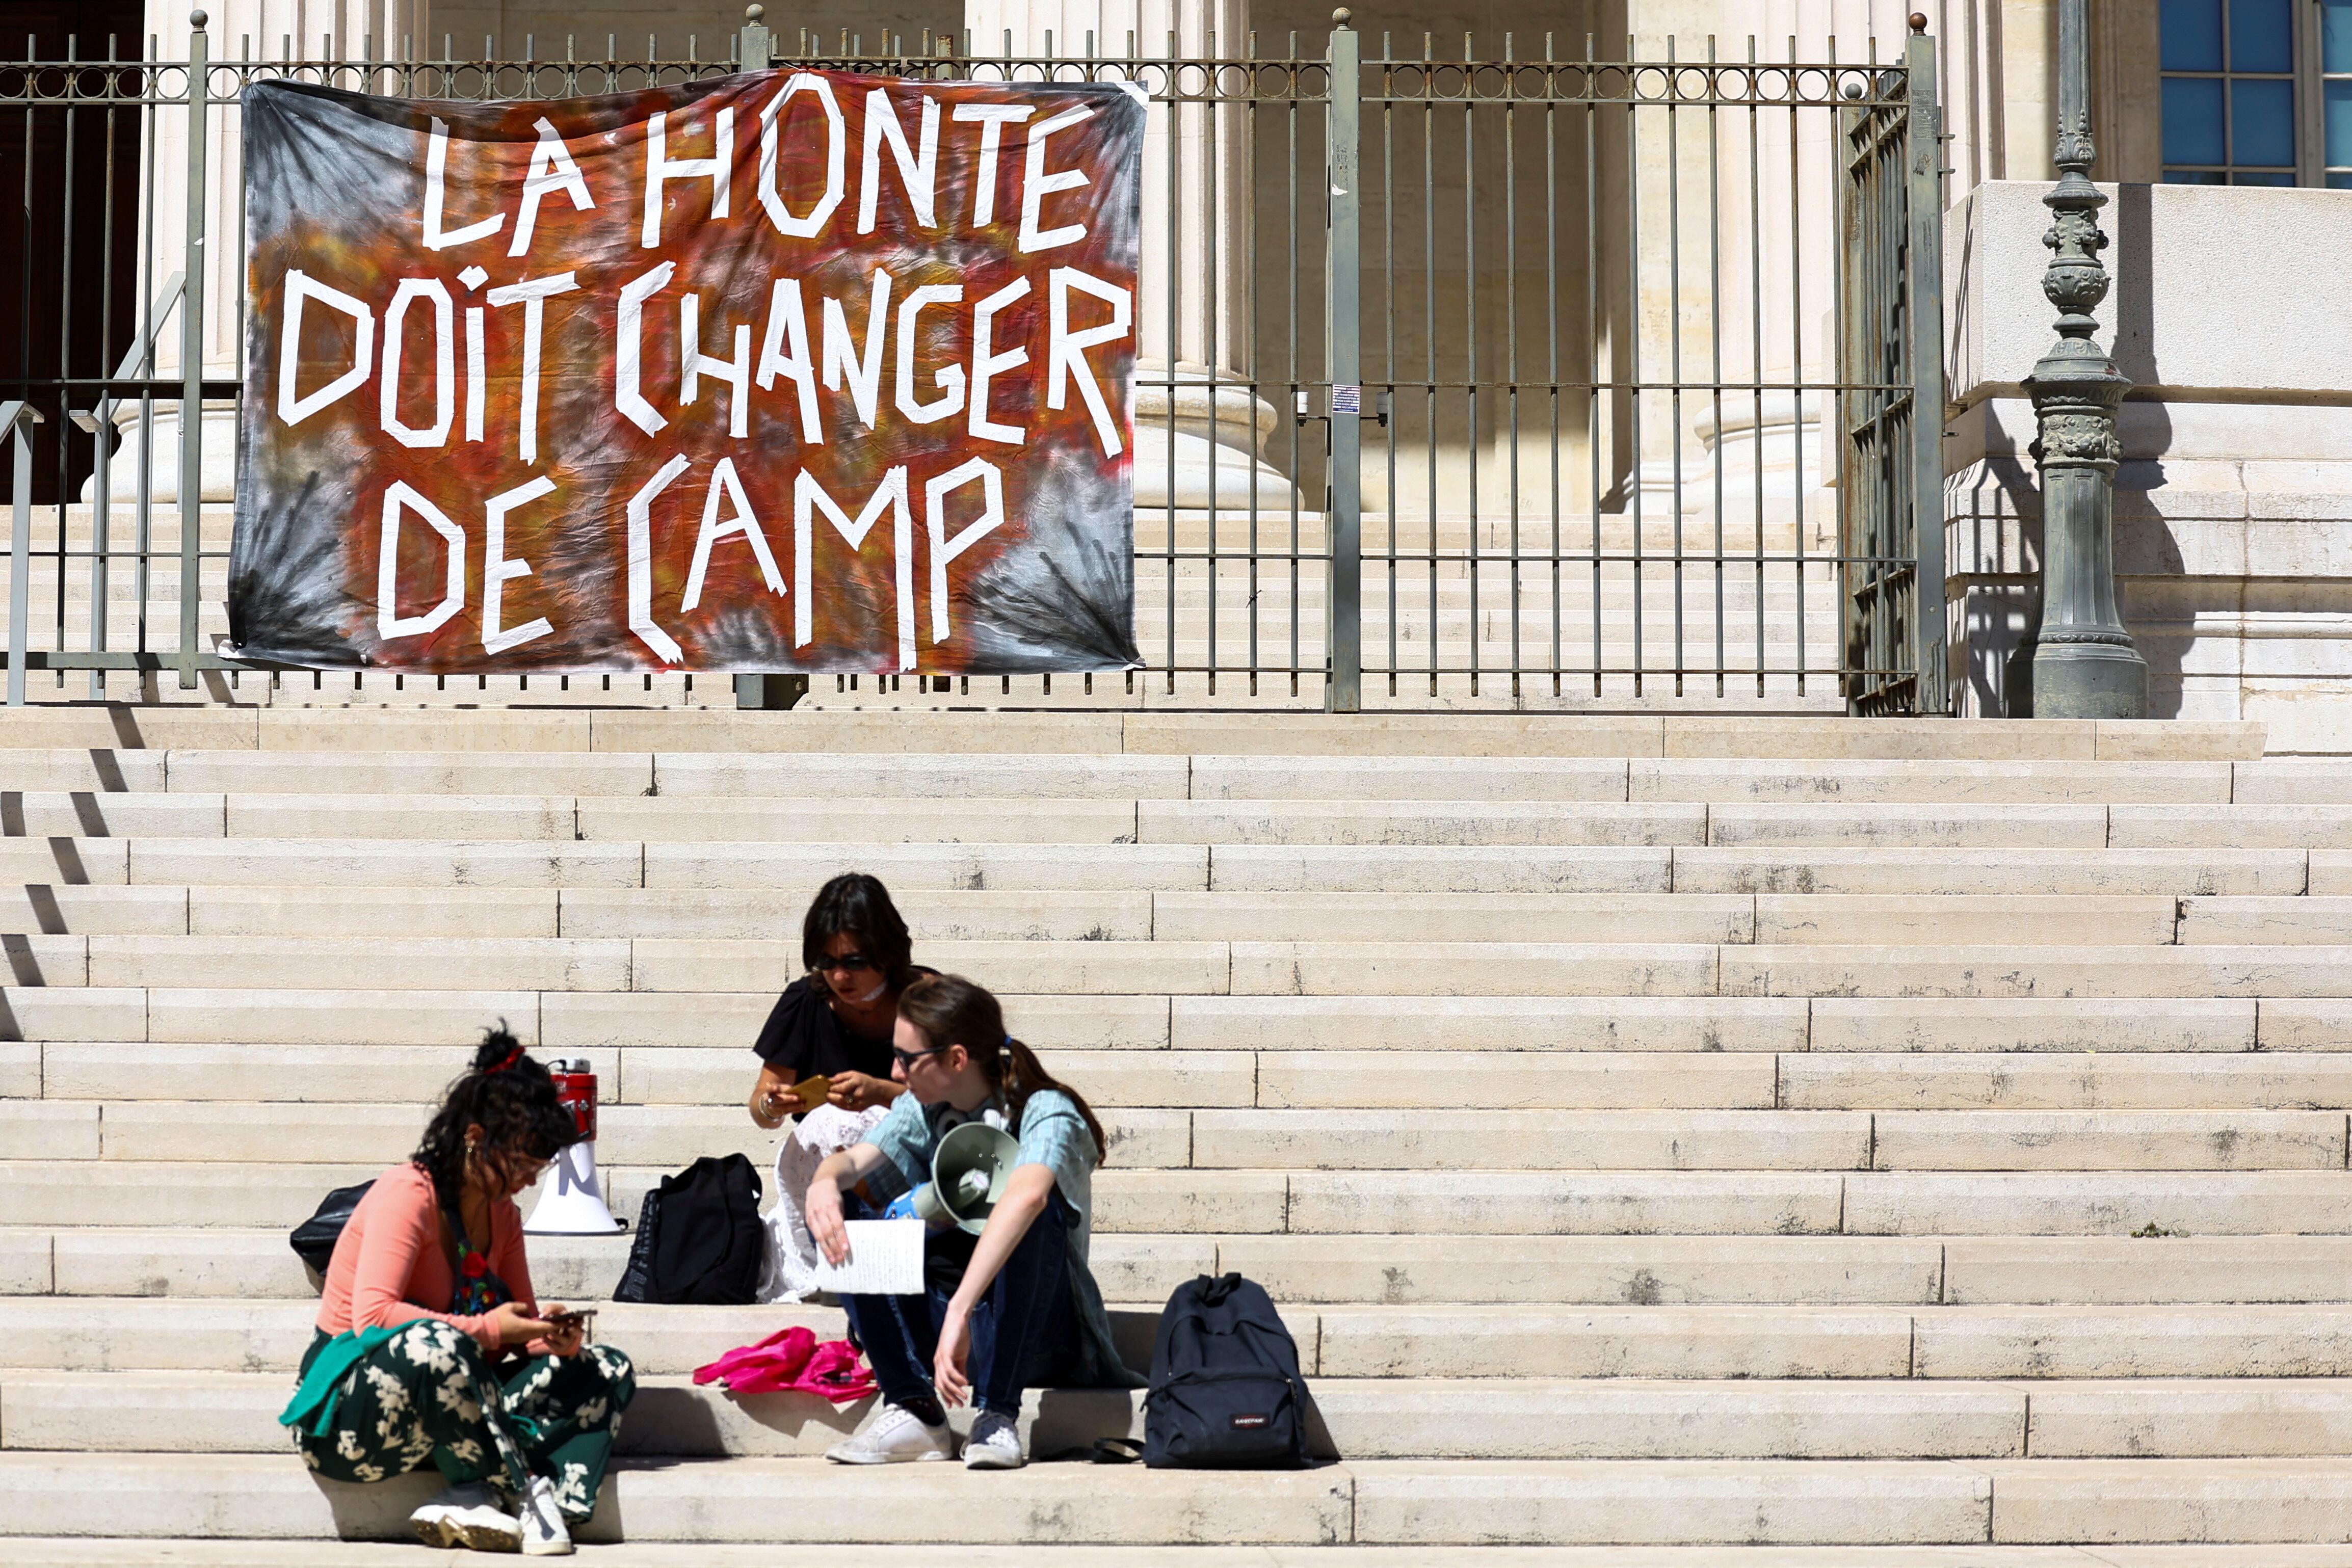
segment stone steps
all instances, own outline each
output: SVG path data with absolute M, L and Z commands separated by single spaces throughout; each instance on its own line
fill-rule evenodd
M 647 796 L 655 787 L 623 796 L 159 792 L 108 794 L 79 789 L 8 792 L 6 836 L 152 840 L 567 840 L 735 843 L 1093 842 L 1218 845 L 1653 845 L 1775 848 L 2152 849 L 2181 847 L 2339 849 L 2352 839 L 2352 805 L 2300 803 L 2121 805 L 1856 801 L 1747 802 L 1650 800 L 1418 800 L 1034 798 L 958 791 L 895 798 L 836 775 L 835 789 L 862 796 Z
M 400 1158 L 475 1030 L 503 1015 L 536 1047 L 591 1059 L 605 1101 L 599 1160 L 616 1212 L 697 1154 L 772 1149 L 742 1113 L 750 1039 L 798 957 L 799 891 L 850 863 L 882 874 L 908 908 L 920 959 L 982 977 L 1112 1128 L 1094 1260 L 1132 1360 L 1144 1360 L 1158 1301 L 1192 1274 L 1238 1269 L 1269 1286 L 1299 1339 L 1336 1465 L 1249 1479 L 1039 1464 L 1013 1477 L 824 1470 L 812 1456 L 861 1413 L 692 1388 L 690 1368 L 791 1321 L 839 1333 L 831 1308 L 604 1308 L 599 1333 L 635 1356 L 646 1384 L 596 1533 L 654 1541 L 1201 1542 L 1349 1543 L 1431 1561 L 1448 1544 L 1785 1542 L 1812 1568 L 1838 1543 L 2339 1540 L 2350 1533 L 2352 1369 L 2352 765 L 2263 758 L 2253 727 L 1182 713 L 1065 680 L 1047 700 L 1131 710 L 959 713 L 894 706 L 974 695 L 868 680 L 804 711 L 74 708 L 0 715 L 0 1531 L 275 1539 L 398 1533 L 421 1477 L 368 1491 L 318 1486 L 285 1456 L 273 1417 L 317 1307 L 283 1234 L 320 1197 Z M 1129 1396 L 1073 1390 L 1032 1400 L 1030 1438 L 1046 1455 L 1136 1422 Z M 604 1299 L 628 1240 L 541 1238 L 531 1249 L 542 1294 Z
M 2343 1110 L 2101 1110 L 1584 1109 L 1140 1109 L 1104 1106 L 1108 1167 L 1131 1171 L 2235 1171 L 2346 1169 L 2347 1117 Z M 414 1104 L 308 1104 L 290 1126 L 285 1103 L 135 1099 L 107 1102 L 56 1098 L 0 1102 L 0 1160 L 257 1164 L 394 1163 L 414 1149 L 420 1124 Z M 601 1116 L 599 1153 L 615 1166 L 682 1166 L 701 1153 L 743 1152 L 756 1159 L 773 1140 L 730 1104 L 613 1104 Z
M 2256 761 L 1937 760 L 1857 758 L 1815 761 L 1584 756 L 1396 757 L 1370 773 L 1346 756 L 995 755 L 988 753 L 659 752 L 319 751 L 264 757 L 251 750 L 35 748 L 16 747 L 6 758 L 13 788 L 51 790 L 484 794 L 829 797 L 885 779 L 897 796 L 1045 796 L 1116 799 L 1660 800 L 1798 802 L 2342 804 L 2352 800 L 2352 764 L 2337 758 L 2273 758 Z
M 2146 1052 L 2331 1051 L 2352 1047 L 2352 1010 L 2339 998 L 1946 998 L 1931 1017 L 1903 999 L 1865 998 L 1188 997 L 1006 997 L 1014 1026 L 1041 1042 L 1086 1049 L 1213 1051 L 1274 1049 L 1453 1050 L 1488 1047 L 1500 1029 L 1528 1049 L 1605 1051 L 1855 1051 Z M 702 1049 L 714 1030 L 756 1033 L 769 1003 L 757 992 L 703 996 L 684 1025 L 671 1004 L 639 1006 L 651 998 L 509 992 L 361 992 L 365 1012 L 333 1008 L 331 993 L 15 988 L 0 992 L 26 1040 L 1 1058 L 24 1071 L 40 1043 L 184 1041 L 200 1044 L 406 1045 L 467 1035 L 480 1019 L 504 1016 L 526 1042 L 559 1051 Z
M 2343 1301 L 2352 1235 L 2028 1237 L 2021 1236 L 1594 1235 L 1572 1236 L 1105 1234 L 1093 1249 L 1096 1270 L 1129 1300 L 1157 1300 L 1192 1275 L 1237 1270 L 1262 1282 L 1277 1301 L 1410 1306 L 1463 1303 L 1579 1305 L 2166 1305 L 2228 1302 L 2322 1303 Z M 287 1243 L 285 1228 L 138 1229 L 124 1226 L 0 1227 L 0 1295 L 82 1297 L 300 1298 L 315 1287 Z M 530 1242 L 535 1283 L 551 1298 L 604 1301 L 618 1278 L 625 1239 L 542 1236 Z
M 1041 1044 L 1073 1049 L 1276 1050 L 1339 1045 L 1360 1049 L 1438 1050 L 1490 1048 L 1499 1029 L 1527 1049 L 1594 1051 L 2000 1052 L 2334 1051 L 2352 1050 L 2352 1001 L 2340 998 L 2178 998 L 1940 997 L 1931 1010 L 1901 997 L 1522 996 L 1041 996 L 1005 994 L 1013 1027 Z M 488 1019 L 504 1018 L 526 1043 L 562 1051 L 705 1046 L 711 1038 L 754 1038 L 773 1000 L 766 992 L 612 994 L 514 991 L 334 991 L 16 986 L 0 991 L 23 1043 L 183 1041 L 200 1044 L 404 1045 L 471 1038 Z
M 1419 936 L 1443 942 L 1539 941 L 1580 943 L 1945 946 L 1966 942 L 1994 926 L 2014 946 L 2344 946 L 2352 943 L 2352 897 L 1903 894 L 1877 894 L 1385 893 L 1363 892 L 1108 892 L 934 889 L 910 893 L 900 905 L 917 941 L 1388 941 Z M 726 890 L 679 888 L 476 889 L 463 904 L 420 902 L 414 888 L 32 883 L 0 885 L 0 925 L 31 935 L 269 938 L 295 929 L 319 936 L 362 936 L 395 925 L 413 937 L 749 940 L 772 936 L 777 913 Z
M 0 884 L 387 888 L 637 888 L 747 893 L 797 880 L 820 881 L 850 858 L 914 896 L 932 891 L 1392 893 L 1706 893 L 1737 894 L 2207 896 L 2342 896 L 2352 893 L 2352 850 L 1918 850 L 1895 856 L 1874 850 L 1770 850 L 1639 846 L 862 844 L 735 845 L 492 841 L 131 840 L 103 838 L 0 839 Z
M 2352 1303 L 1913 1306 L 1748 1304 L 1571 1306 L 1543 1303 L 1387 1305 L 1291 1302 L 1281 1308 L 1310 1378 L 1997 1379 L 2188 1377 L 2287 1378 L 2342 1376 L 2352 1364 Z M 308 1343 L 315 1300 L 47 1298 L 0 1297 L 9 1361 L 63 1373 L 219 1369 L 290 1374 Z M 845 1320 L 830 1307 L 648 1308 L 613 1303 L 600 1312 L 598 1333 L 626 1347 L 641 1373 L 683 1375 L 736 1345 L 796 1322 L 839 1338 Z M 1156 1304 L 1114 1311 L 1123 1352 L 1148 1359 Z
M 1359 1051 L 1336 1040 L 1310 1050 L 1055 1050 L 1097 1107 L 1621 1111 L 1646 1108 L 1819 1111 L 2319 1111 L 2352 1102 L 2352 1053 L 2070 1052 L 2065 1054 L 1710 1051 Z M 31 1042 L 0 1056 L 0 1084 L 47 1101 L 179 1103 L 184 1114 L 196 1112 L 187 1102 L 297 1102 L 413 1108 L 435 1095 L 467 1062 L 463 1047 Z M 589 1052 L 605 1107 L 728 1106 L 750 1081 L 740 1047 L 600 1048 Z
M 2352 1546 L 2273 1543 L 2221 1547 L 2168 1544 L 1916 1546 L 1419 1546 L 1415 1561 L 1441 1568 L 2178 1568 L 2191 1563 L 2226 1562 L 2232 1568 L 2352 1568 Z M 1098 1568 L 1113 1563 L 1142 1568 L 1381 1568 L 1401 1554 L 1392 1547 L 1376 1545 L 1117 1547 L 969 1543 L 957 1546 L 958 1561 L 971 1568 Z M 423 1563 L 457 1564 L 456 1552 L 423 1559 L 408 1542 L 211 1540 L 173 1541 L 171 1562 L 203 1568 L 391 1568 Z M 154 1543 L 116 1537 L 12 1539 L 12 1561 L 27 1568 L 148 1568 Z M 775 1543 L 646 1542 L 604 1548 L 604 1557 L 638 1568 L 763 1568 L 773 1560 Z M 828 1568 L 893 1568 L 904 1556 L 900 1545 L 828 1543 Z
M 1179 1184 L 1162 1171 L 1110 1166 L 1097 1174 L 1100 1233 L 1214 1235 L 1716 1236 L 2228 1236 L 2352 1234 L 2352 1195 L 2338 1170 L 2017 1171 L 1435 1171 L 1404 1182 L 1388 1171 L 1188 1170 Z M 17 1227 L 291 1226 L 309 1216 L 324 1192 L 381 1175 L 382 1164 L 0 1160 L 0 1207 Z M 673 1167 L 601 1165 L 602 1183 L 615 1213 L 635 1216 L 643 1194 Z
M 2038 1382 L 1614 1379 L 1319 1379 L 1313 1393 L 1322 1446 L 1355 1459 L 1905 1459 L 2327 1457 L 2339 1454 L 2352 1429 L 2352 1394 L 2339 1379 L 2247 1378 L 2051 1380 Z M 283 1453 L 286 1380 L 278 1372 L 0 1372 L 0 1451 Z M 866 1417 L 868 1401 L 837 1408 L 808 1395 L 730 1395 L 677 1374 L 643 1375 L 621 1439 L 621 1453 L 693 1458 L 819 1456 Z M 1117 1390 L 1031 1391 L 1024 1413 L 1024 1437 L 1034 1455 L 1086 1450 L 1097 1436 L 1142 1436 L 1141 1396 Z
M 652 800 L 638 797 L 160 794 L 103 796 L 76 790 L 10 792 L 5 826 L 10 838 L 115 838 L 160 854 L 180 840 L 256 839 L 274 841 L 583 841 L 672 844 L 1111 843 L 1206 845 L 1664 846 L 1773 849 L 2338 849 L 2352 839 L 2352 805 L 2112 806 L 1862 802 L 1740 804 L 1666 801 L 1070 800 L 961 796 L 946 805 L 932 798 Z
M 1442 974 L 1431 974 L 1427 944 L 1386 942 L 942 941 L 926 945 L 928 961 L 950 972 L 985 974 L 1011 993 L 1068 998 L 1209 996 L 1708 996 L 2030 998 L 2339 998 L 2352 995 L 2352 946 L 2048 946 L 1958 945 L 1916 948 L 1842 944 L 1485 942 L 1449 943 Z M 157 1025 L 157 1009 L 205 1005 L 188 993 L 232 980 L 258 1019 L 332 972 L 356 994 L 500 986 L 531 997 L 707 996 L 796 971 L 799 944 L 778 941 L 490 937 L 432 938 L 25 936 L 12 938 L 9 956 L 23 991 L 87 989 L 148 997 L 150 1030 L 170 1038 L 205 1039 Z M 698 1002 L 667 1004 L 691 1019 Z M 46 1034 L 18 1020 L 17 1036 Z
M 2352 1514 L 2352 1483 L 2332 1459 L 1854 1461 L 1352 1461 L 1306 1472 L 1257 1474 L 1244 1489 L 1213 1472 L 1125 1471 L 1110 1481 L 1092 1467 L 1037 1465 L 1010 1479 L 940 1466 L 887 1467 L 843 1474 L 815 1459 L 749 1458 L 702 1462 L 620 1461 L 605 1503 L 582 1539 L 649 1541 L 945 1541 L 1419 1546 L 1526 1543 L 1968 1543 L 2054 1541 L 2282 1542 L 2337 1540 Z M 366 1489 L 316 1482 L 279 1455 L 158 1455 L 0 1454 L 0 1503 L 26 1533 L 67 1531 L 96 1516 L 152 1535 L 278 1540 L 336 1535 L 394 1540 L 436 1481 L 422 1475 Z M 789 1497 L 792 1517 L 778 1521 L 774 1500 Z
M 1796 717 L 1401 714 L 1264 716 L 1218 711 L 1144 714 L 940 711 L 925 708 L 779 713 L 637 710 L 454 711 L 426 707 L 266 708 L 77 704 L 33 707 L 0 716 L 0 746 L 37 747 L 509 752 L 728 752 L 988 753 L 1032 756 L 1102 755 L 1409 756 L 1424 757 L 1566 756 L 1643 759 L 2084 761 L 2260 760 L 2263 726 L 2239 722 L 1885 719 L 1857 726 L 1842 717 Z

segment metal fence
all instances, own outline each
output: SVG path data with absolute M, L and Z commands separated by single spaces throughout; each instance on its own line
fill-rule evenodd
M 820 697 L 920 702 L 1943 711 L 1941 527 L 1940 506 L 1940 228 L 1932 44 L 1913 38 L 1901 60 L 1773 61 L 1760 46 L 1601 49 L 1591 37 L 1377 38 L 1338 26 L 1319 50 L 1286 40 L 1066 39 L 1016 57 L 1013 39 L 885 38 L 873 55 L 802 37 L 789 54 L 756 18 L 714 61 L 593 58 L 466 60 L 310 40 L 194 39 L 186 60 L 0 62 L 0 179 L 23 184 L 23 211 L 0 214 L 0 267 L 18 269 L 15 343 L 0 321 L 0 422 L 16 417 L 7 632 L 10 701 L 213 686 L 241 700 L 729 700 L 764 685 L 668 677 L 412 677 L 261 671 L 217 654 L 228 508 L 185 479 L 218 465 L 241 375 L 243 236 L 236 188 L 235 95 L 249 81 L 282 77 L 415 99 L 506 99 L 627 90 L 782 63 L 935 78 L 1131 79 L 1150 95 L 1136 436 L 1139 670 L 1080 677 L 814 676 Z

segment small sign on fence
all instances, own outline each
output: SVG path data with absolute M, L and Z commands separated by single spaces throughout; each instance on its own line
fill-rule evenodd
M 388 99 L 290 82 L 257 82 L 244 93 L 249 304 L 229 607 L 235 655 L 310 667 L 453 672 L 813 671 L 1002 674 L 1134 665 L 1131 422 L 1143 99 L 1119 84 L 947 83 L 785 70 L 607 98 L 494 104 Z

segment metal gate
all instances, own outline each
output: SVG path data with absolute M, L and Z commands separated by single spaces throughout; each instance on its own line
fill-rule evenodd
M 1862 716 L 1948 711 L 1941 444 L 1943 405 L 1939 115 L 1932 99 L 1846 110 L 1843 116 L 1841 381 L 1838 418 L 1844 492 L 1842 594 L 1844 690 L 1849 711 Z M 1909 81 L 1933 80 L 1929 45 L 1923 38 L 1911 45 Z
M 782 63 L 923 77 L 1136 81 L 1151 98 L 1136 404 L 1139 670 L 1054 677 L 815 676 L 819 700 L 900 704 L 1942 712 L 1940 229 L 1931 42 L 1913 38 L 1900 64 L 1742 47 L 1506 35 L 1498 41 L 1333 30 L 1320 48 L 1262 38 L 874 39 L 779 39 L 754 19 L 717 60 L 581 57 L 460 60 L 410 41 L 192 38 L 187 60 L 133 63 L 105 44 L 0 68 L 0 177 L 26 194 L 0 215 L 0 255 L 19 256 L 20 321 L 0 364 L 0 427 L 16 436 L 6 637 L 10 701 L 210 693 L 246 701 L 733 702 L 740 686 L 694 675 L 429 677 L 262 670 L 219 655 L 227 507 L 178 479 L 218 462 L 241 376 L 243 244 L 235 179 L 235 95 L 247 81 L 278 76 L 409 98 L 506 99 L 616 91 Z

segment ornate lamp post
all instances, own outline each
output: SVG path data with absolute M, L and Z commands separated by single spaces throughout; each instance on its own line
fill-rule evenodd
M 2032 450 L 2042 477 L 2042 612 L 2032 647 L 2030 689 L 2010 711 L 2052 718 L 2142 718 L 2147 714 L 2147 669 L 2119 616 L 2112 561 L 2113 486 L 2121 446 L 2116 433 L 2117 408 L 2130 383 L 2093 340 L 2095 310 L 2110 286 L 2098 253 L 2109 244 L 2096 219 L 2106 200 L 2087 176 L 2095 155 L 2088 114 L 2086 0 L 2060 0 L 2059 129 L 2054 154 L 2062 176 L 2045 200 L 2055 219 L 2043 242 L 2053 250 L 2042 290 L 2059 311 L 2058 340 L 2024 382 L 2038 413 L 2038 438 Z

